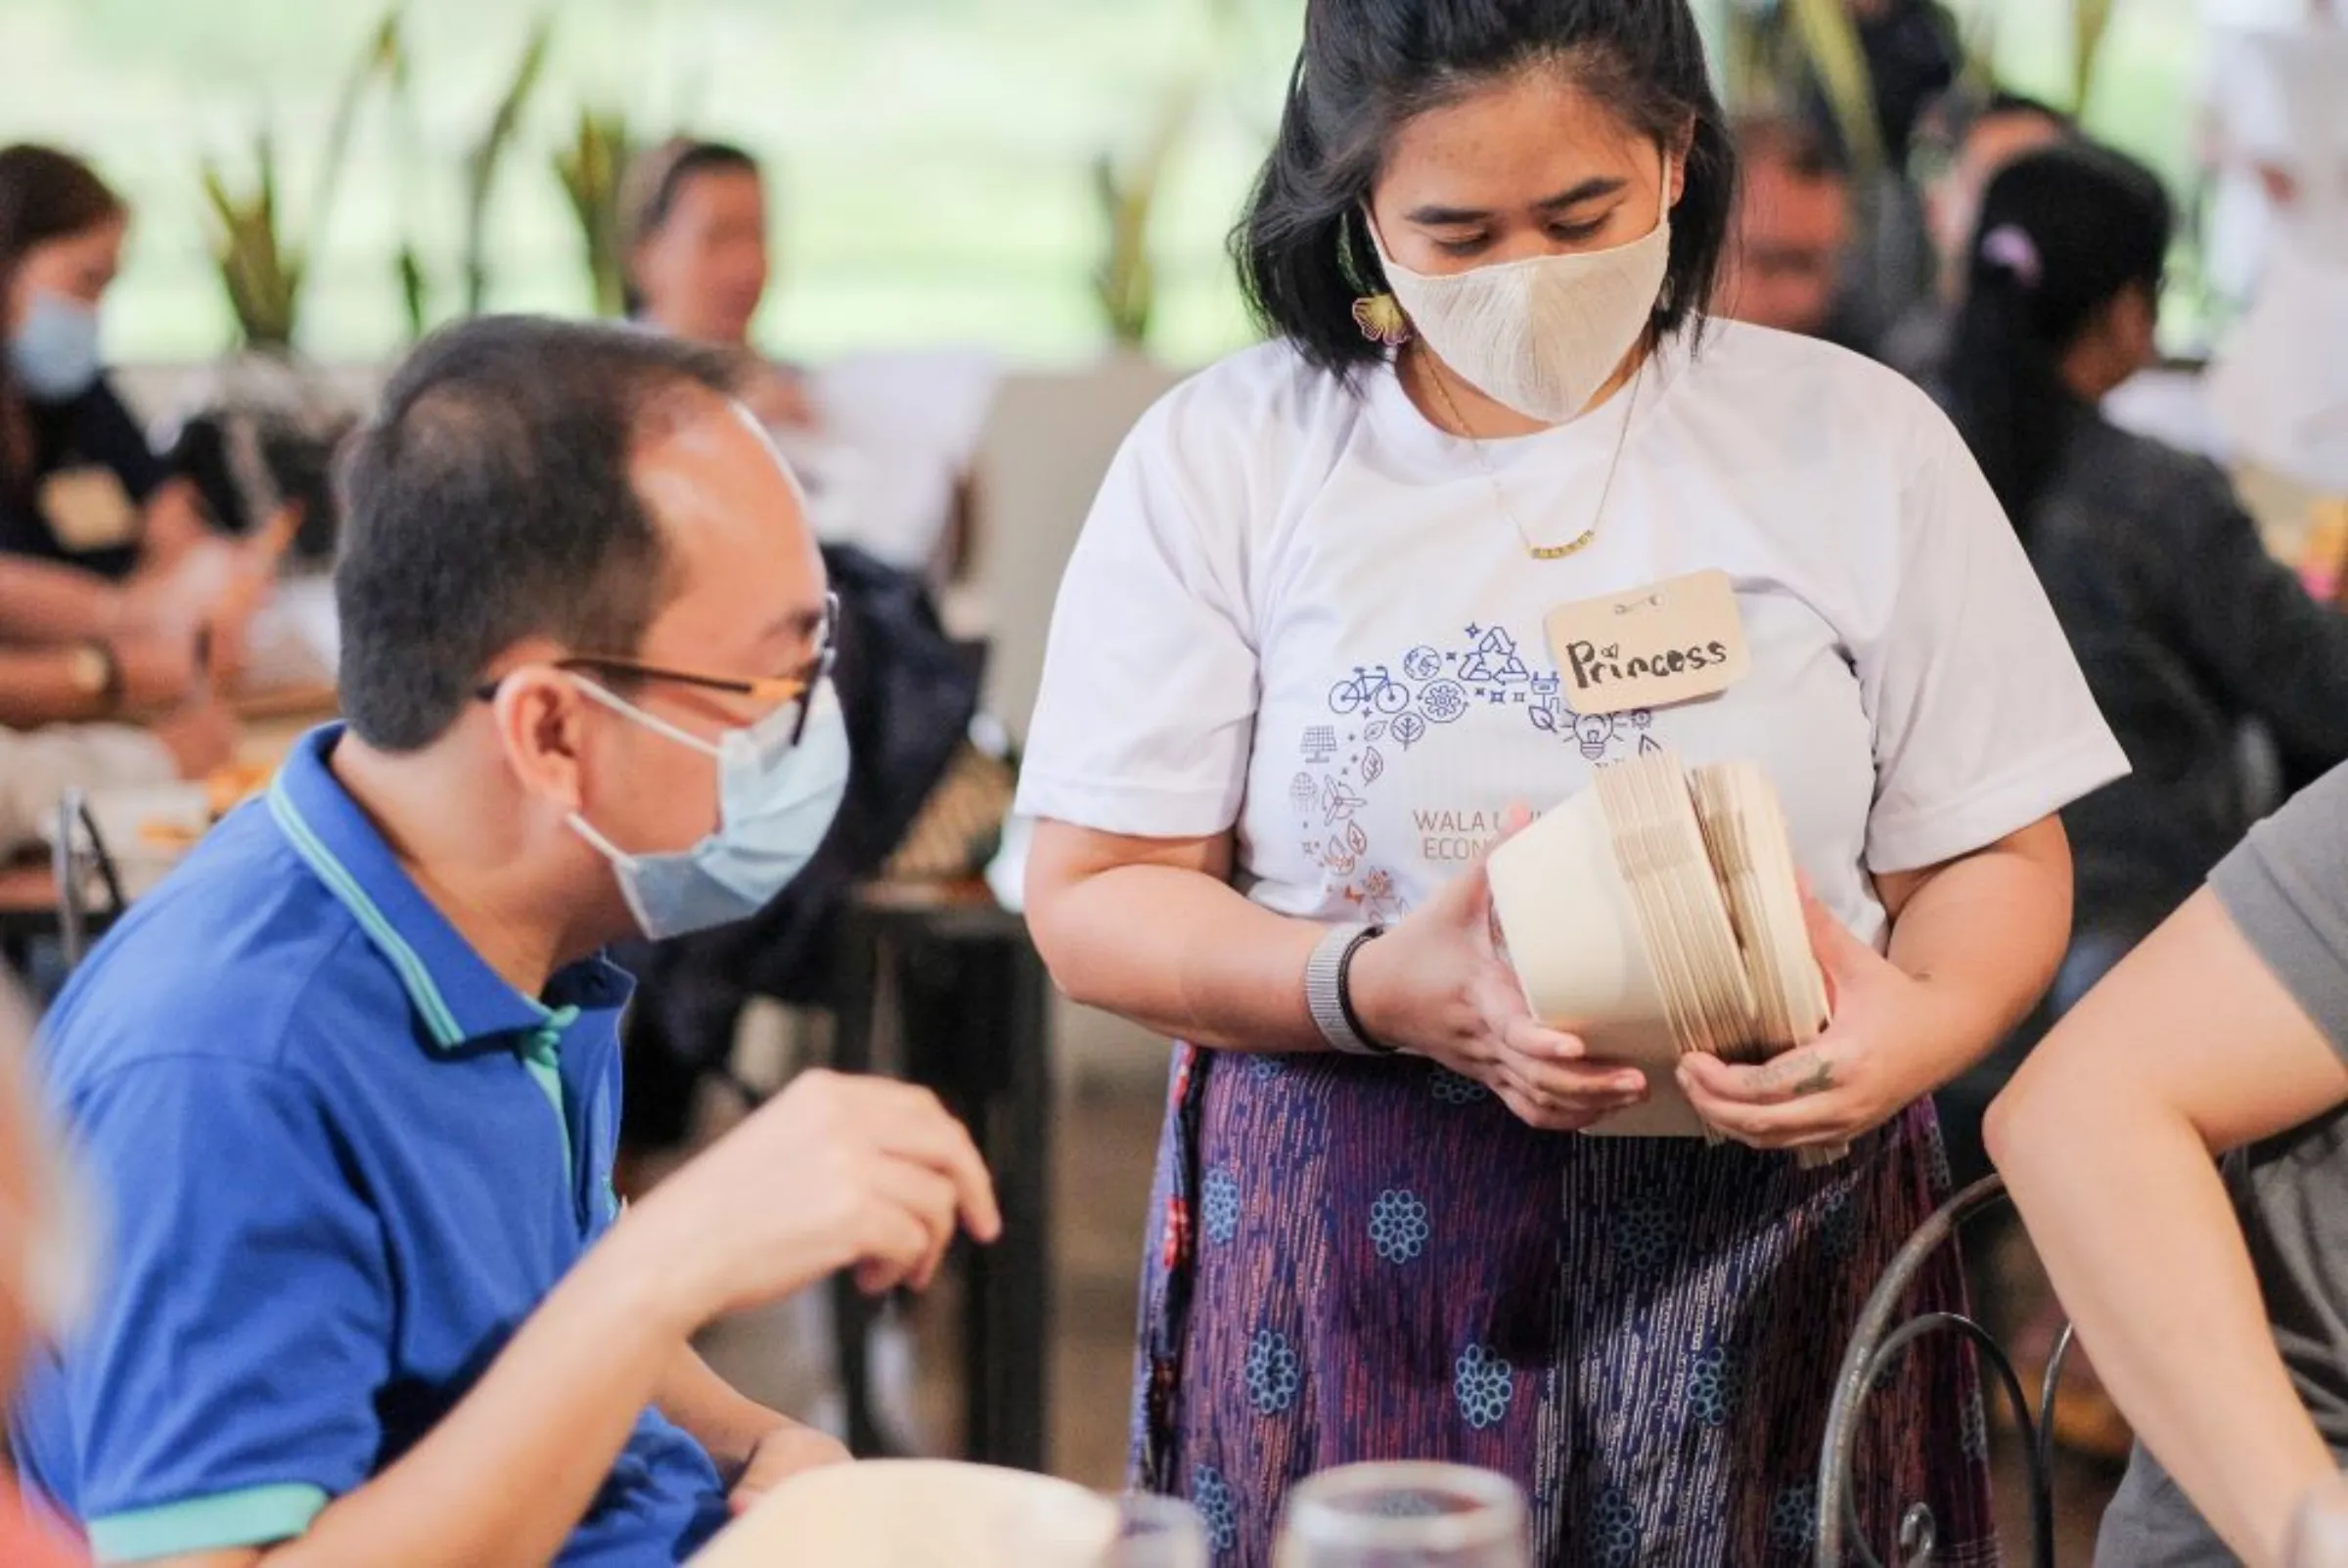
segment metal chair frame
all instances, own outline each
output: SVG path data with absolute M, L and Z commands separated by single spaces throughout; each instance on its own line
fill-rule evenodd
M 1868 1300 L 1838 1370 L 1820 1465 L 1816 1568 L 1885 1568 L 1866 1537 L 1859 1515 L 1854 1461 L 1862 1414 L 1879 1377 L 1909 1346 L 1934 1333 L 1954 1332 L 1972 1342 L 1984 1365 L 1985 1378 L 2005 1392 L 2023 1441 L 2032 1534 L 2029 1561 L 2037 1568 L 2054 1568 L 2053 1402 L 2072 1344 L 2072 1328 L 2064 1324 L 2045 1371 L 2038 1416 L 2034 1418 L 2013 1362 L 1992 1334 L 1971 1317 L 1937 1311 L 1897 1322 L 1917 1277 L 1931 1256 L 1954 1239 L 1962 1225 L 2009 1202 L 2002 1178 L 1993 1175 L 1969 1187 L 1936 1211 L 1900 1249 Z M 1901 1518 L 1897 1550 L 1900 1568 L 1928 1568 L 1937 1553 L 1937 1523 L 1927 1503 L 1912 1502 Z
M 103 919 L 116 918 L 128 905 L 118 874 L 81 790 L 68 790 L 61 797 L 51 865 L 56 887 L 59 946 L 66 971 L 76 969 L 88 949 L 95 917 L 88 898 L 93 875 L 104 889 L 109 906 Z

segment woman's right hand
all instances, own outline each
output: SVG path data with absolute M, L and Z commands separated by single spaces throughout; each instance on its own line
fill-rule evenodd
M 1425 1056 L 1490 1089 L 1521 1121 L 1547 1131 L 1578 1132 L 1608 1114 L 1646 1099 L 1646 1078 L 1634 1068 L 1592 1062 L 1580 1038 L 1546 1027 L 1531 1015 L 1514 975 L 1494 940 L 1489 883 L 1480 857 L 1473 867 L 1382 936 L 1358 950 L 1350 973 L 1351 998 L 1364 1028 L 1377 1043 Z

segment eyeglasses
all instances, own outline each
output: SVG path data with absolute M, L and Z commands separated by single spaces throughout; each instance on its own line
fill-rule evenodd
M 721 675 L 649 663 L 630 656 L 593 653 L 568 655 L 553 661 L 555 669 L 611 675 L 634 681 L 656 681 L 736 695 L 775 708 L 796 703 L 796 713 L 789 739 L 794 746 L 802 737 L 808 721 L 812 693 L 835 668 L 839 605 L 836 594 L 827 594 L 815 655 L 795 675 L 769 677 L 741 677 Z M 476 700 L 493 700 L 499 684 L 491 681 L 475 688 Z

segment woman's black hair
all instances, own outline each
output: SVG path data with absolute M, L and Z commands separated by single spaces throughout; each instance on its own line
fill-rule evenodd
M 650 150 L 633 162 L 623 182 L 619 203 L 619 249 L 624 312 L 631 317 L 639 315 L 646 304 L 630 274 L 631 257 L 639 245 L 665 225 L 684 190 L 696 175 L 720 171 L 761 175 L 760 165 L 749 153 L 732 144 L 678 137 Z
M 1705 312 L 1713 295 L 1733 204 L 1736 162 L 1698 27 L 1686 0 L 1307 0 L 1303 38 L 1275 143 L 1231 244 L 1245 297 L 1264 330 L 1290 340 L 1309 362 L 1341 376 L 1378 360 L 1386 351 L 1363 336 L 1352 314 L 1357 297 L 1385 291 L 1384 275 L 1360 215 L 1396 132 L 1415 115 L 1451 103 L 1524 67 L 1551 62 L 1641 134 L 1673 148 L 1693 129 L 1682 199 L 1673 213 L 1669 266 L 1656 320 L 1665 333 Z
M 2174 229 L 2173 206 L 2159 179 L 2149 168 L 2108 148 L 2073 141 L 2018 157 L 1995 176 L 1984 195 L 1970 250 L 1965 297 L 1955 327 L 1945 383 L 1954 418 L 2014 524 L 2026 534 L 2039 497 L 2052 478 L 2080 402 L 2061 375 L 2061 358 L 2116 297 L 2135 288 L 2156 302 Z

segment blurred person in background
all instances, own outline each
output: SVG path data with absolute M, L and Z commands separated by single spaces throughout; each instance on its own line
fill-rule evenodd
M 727 143 L 675 138 L 639 156 L 626 173 L 620 196 L 626 308 L 631 320 L 692 341 L 752 354 L 750 333 L 771 276 L 763 172 L 752 155 Z M 758 374 L 745 377 L 743 401 L 771 428 L 812 429 L 819 421 L 799 369 L 755 356 Z
M 1878 348 L 1882 360 L 1925 385 L 1935 384 L 1943 371 L 1951 334 L 1970 271 L 1971 246 L 1982 196 L 1990 180 L 2014 158 L 2070 135 L 2070 117 L 2033 99 L 2000 90 L 1980 101 L 1962 91 L 1945 95 L 1918 148 L 1924 217 L 1934 255 L 1935 287 L 1887 330 Z
M 2309 0 L 2291 23 L 2242 33 L 2226 56 L 2229 116 L 2220 158 L 2246 202 L 2264 209 L 2243 245 L 2256 252 L 2223 259 L 2240 270 L 2223 281 L 2247 294 L 2247 310 L 2222 342 L 2208 378 L 2210 407 L 2235 456 L 2319 496 L 2348 500 L 2348 20 L 2333 0 Z
M 107 380 L 101 355 L 101 307 L 119 267 L 129 215 L 126 205 L 86 163 L 52 148 L 22 144 L 0 148 L 0 321 L 8 348 L 0 369 L 0 551 L 64 562 L 111 580 L 167 564 L 184 552 L 204 547 L 230 549 L 207 522 L 193 483 L 171 473 Z
M 1992 180 L 1983 200 L 1945 379 L 1953 414 L 2014 522 L 2106 718 L 2130 758 L 2131 774 L 2065 809 L 2076 881 L 2074 933 L 2054 989 L 2035 1019 L 1942 1096 L 1959 1180 L 1987 1172 L 1978 1129 L 1988 1102 L 2046 1027 L 2187 899 L 2252 825 L 2252 798 L 2236 740 L 2245 722 L 2259 720 L 2292 755 L 2348 760 L 2348 617 L 2313 600 L 2292 572 L 2269 557 L 2225 474 L 2205 460 L 2116 427 L 2099 410 L 2104 396 L 2154 360 L 2153 332 L 2174 219 L 2158 176 L 2121 154 L 2077 142 L 2022 156 Z M 2088 1448 L 2114 1450 L 2126 1434 L 2100 1414 L 2091 1378 L 2073 1378 L 2076 1399 L 2057 1409 L 2057 1426 Z
M 0 724 L 21 729 L 65 722 L 153 719 L 183 773 L 203 765 L 225 725 L 209 688 L 235 666 L 246 622 L 262 600 L 281 545 L 271 539 L 232 545 L 208 529 L 188 482 L 170 476 L 107 381 L 100 358 L 99 308 L 118 264 L 128 215 L 122 202 L 83 162 L 52 149 L 18 144 L 0 153 Z M 81 768 L 131 754 L 117 746 L 82 752 Z M 133 776 L 158 772 L 162 753 L 151 746 Z
M 620 202 L 627 309 L 640 325 L 744 355 L 743 398 L 767 426 L 807 493 L 817 532 L 826 542 L 851 544 L 890 566 L 927 577 L 952 567 L 966 531 L 967 480 L 995 376 L 991 357 L 955 349 L 861 356 L 820 371 L 770 359 L 751 343 L 751 328 L 770 283 L 769 210 L 763 170 L 746 151 L 721 142 L 675 138 L 640 156 L 626 174 Z
M 1852 239 L 1852 195 L 1847 171 L 1829 139 L 1808 122 L 1787 115 L 1750 115 L 1734 120 L 1731 131 L 1740 156 L 1740 177 L 1721 296 L 1721 313 L 1729 318 L 1857 347 L 1857 335 L 1843 314 L 1845 278 Z
M 2275 52 L 2300 55 L 2319 70 L 2342 22 L 2337 0 L 2202 0 L 2204 68 L 2195 136 L 2199 166 L 2211 184 L 2203 237 L 2203 266 L 2211 291 L 2222 305 L 2237 313 L 2255 298 L 2284 212 L 2303 193 L 2290 78 L 2296 71 L 2276 69 Z
M 32 1031 L 30 1016 L 14 992 L 0 985 L 0 1410 L 12 1403 L 23 1366 L 36 1343 L 57 1338 L 71 1327 L 93 1280 L 89 1265 L 96 1251 L 90 1215 L 70 1201 L 75 1187 L 40 1122 L 28 1074 Z M 5 1466 L 0 1466 L 0 1562 L 11 1568 L 68 1568 L 83 1560 L 68 1550 L 64 1529 L 25 1502 Z

